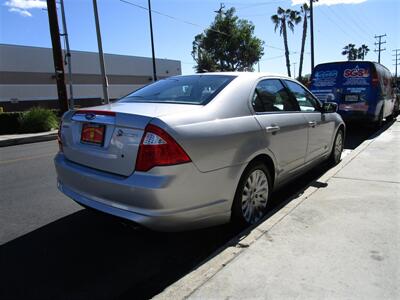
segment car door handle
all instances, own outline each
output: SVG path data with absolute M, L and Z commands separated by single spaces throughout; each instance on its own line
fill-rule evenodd
M 269 132 L 276 132 L 280 130 L 280 127 L 276 125 L 274 125 L 266 127 L 266 131 Z
M 315 127 L 317 124 L 317 122 L 315 121 L 309 121 L 308 123 L 310 127 Z

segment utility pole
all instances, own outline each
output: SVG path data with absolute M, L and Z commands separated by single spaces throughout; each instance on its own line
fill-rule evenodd
M 311 52 L 311 74 L 314 68 L 314 33 L 313 10 L 313 2 L 317 2 L 319 0 L 310 0 L 310 6 L 309 4 L 310 10 L 310 30 Z
M 150 27 L 151 41 L 152 55 L 153 73 L 153 81 L 157 81 L 156 68 L 155 52 L 154 47 L 153 29 L 152 22 L 152 15 L 151 6 L 151 2 L 152 1 L 148 0 L 148 5 L 149 19 Z
M 96 30 L 98 46 L 99 56 L 100 65 L 102 80 L 103 85 L 103 89 L 104 103 L 109 104 L 108 83 L 105 67 L 103 50 L 102 48 L 102 44 L 100 28 L 99 21 L 97 5 L 97 0 L 93 0 L 94 15 L 95 17 Z
M 400 49 L 396 49 L 392 51 L 396 53 L 392 55 L 396 58 L 392 59 L 395 61 L 395 79 L 397 84 L 398 69 L 398 65 L 400 65 Z
M 65 80 L 63 57 L 60 39 L 60 35 L 58 21 L 56 4 L 56 0 L 47 0 L 47 8 L 49 21 L 49 25 L 52 44 L 53 58 L 55 70 L 55 78 L 56 80 L 59 105 L 61 113 L 68 111 L 68 98 Z
M 260 72 L 260 61 L 258 61 L 258 72 Z
M 375 35 L 375 39 L 378 39 L 378 42 L 375 42 L 375 45 L 378 45 L 378 49 L 375 49 L 374 52 L 378 52 L 378 63 L 380 63 L 381 59 L 381 52 L 386 50 L 386 47 L 385 49 L 381 49 L 381 45 L 386 43 L 386 41 L 383 42 L 381 41 L 382 37 L 386 37 L 386 34 L 382 35 Z
M 64 37 L 66 48 L 66 59 L 68 67 L 68 77 L 69 89 L 70 93 L 69 106 L 70 109 L 74 109 L 73 87 L 72 82 L 72 74 L 71 57 L 68 34 L 67 29 L 65 13 L 64 4 L 64 0 L 60 0 L 61 12 L 62 16 L 63 32 L 62 36 Z

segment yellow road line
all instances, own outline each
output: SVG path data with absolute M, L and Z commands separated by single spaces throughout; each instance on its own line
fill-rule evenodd
M 44 154 L 33 156 L 20 158 L 16 159 L 0 161 L 0 165 L 3 164 L 12 163 L 22 161 L 34 159 L 39 158 L 50 156 L 55 156 L 56 153 L 46 153 L 48 154 Z

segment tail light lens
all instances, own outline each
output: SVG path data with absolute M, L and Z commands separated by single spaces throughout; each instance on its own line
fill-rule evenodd
M 63 146 L 61 137 L 62 123 L 62 119 L 59 124 L 59 126 L 57 136 L 57 140 L 59 148 L 59 151 L 62 152 L 63 152 Z
M 379 80 L 377 72 L 374 68 L 372 71 L 372 85 L 374 86 L 378 86 L 379 82 Z
M 136 162 L 136 171 L 147 171 L 156 166 L 163 166 L 180 164 L 190 162 L 191 160 L 184 150 L 181 147 L 169 134 L 162 129 L 154 125 L 147 125 L 140 145 Z

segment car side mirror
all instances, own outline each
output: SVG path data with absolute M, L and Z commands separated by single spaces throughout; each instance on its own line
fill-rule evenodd
M 326 102 L 324 103 L 323 104 L 322 109 L 322 113 L 333 113 L 337 112 L 338 108 L 338 104 L 334 102 Z

